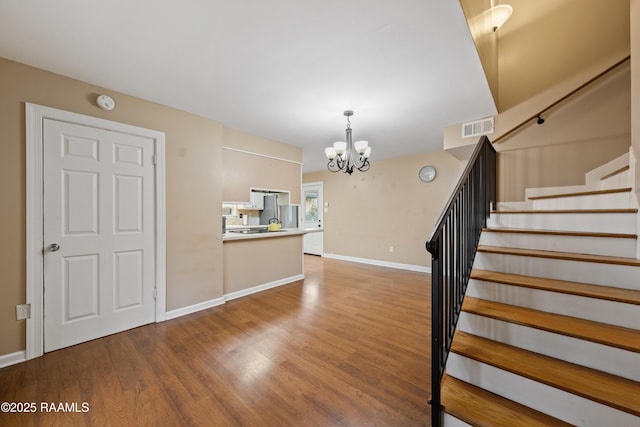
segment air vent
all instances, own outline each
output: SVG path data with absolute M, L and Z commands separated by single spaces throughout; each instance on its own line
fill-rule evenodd
M 494 131 L 494 118 L 490 117 L 476 121 L 462 124 L 462 138 L 466 138 L 478 136 L 488 134 L 492 134 Z

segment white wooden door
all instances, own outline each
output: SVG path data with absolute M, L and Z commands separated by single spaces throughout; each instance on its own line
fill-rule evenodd
M 155 318 L 155 260 L 154 141 L 148 138 L 48 119 L 43 120 L 43 168 L 44 190 L 43 200 L 44 284 L 44 350 L 50 351 L 153 322 Z
M 312 228 L 324 230 L 323 219 L 324 204 L 323 201 L 323 183 L 321 182 L 302 184 L 302 228 Z M 303 251 L 308 254 L 319 255 L 323 255 L 323 231 L 304 234 L 303 240 Z

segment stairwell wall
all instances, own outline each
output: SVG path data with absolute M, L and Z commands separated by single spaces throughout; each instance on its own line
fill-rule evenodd
M 631 137 L 632 177 L 634 177 L 635 198 L 637 205 L 640 200 L 640 161 L 640 126 L 640 0 L 630 0 L 631 61 Z M 640 238 L 637 245 L 637 252 L 636 257 L 640 259 Z M 640 213 L 638 219 L 637 230 L 640 231 Z
M 533 123 L 495 145 L 498 155 L 498 200 L 504 202 L 525 201 L 525 188 L 535 187 L 585 185 L 585 173 L 628 152 L 631 141 L 631 117 L 630 68 L 628 64 L 607 78 L 546 113 L 543 118 L 545 122 L 540 125 Z M 501 114 L 496 120 L 502 125 L 506 115 Z

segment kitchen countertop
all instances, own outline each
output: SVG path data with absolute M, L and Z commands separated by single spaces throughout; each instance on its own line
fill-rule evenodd
M 235 227 L 228 229 L 226 233 L 222 233 L 218 234 L 217 239 L 224 241 L 230 241 L 245 240 L 265 238 L 272 238 L 299 235 L 316 232 L 321 232 L 324 230 L 320 228 L 306 228 L 284 229 L 277 231 L 255 231 L 260 228 L 264 229 L 268 226 L 256 227 L 249 227 L 245 226 L 243 227 Z M 251 232 L 236 232 L 242 230 L 251 230 Z

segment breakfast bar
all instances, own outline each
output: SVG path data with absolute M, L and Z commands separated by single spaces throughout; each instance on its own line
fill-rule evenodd
M 310 232 L 316 232 L 316 229 L 285 229 L 270 232 L 263 228 L 245 228 L 228 229 L 225 233 L 217 235 L 219 239 L 223 241 L 223 262 L 224 270 L 223 279 L 225 300 L 230 300 L 285 284 L 304 279 L 303 244 L 303 235 Z

